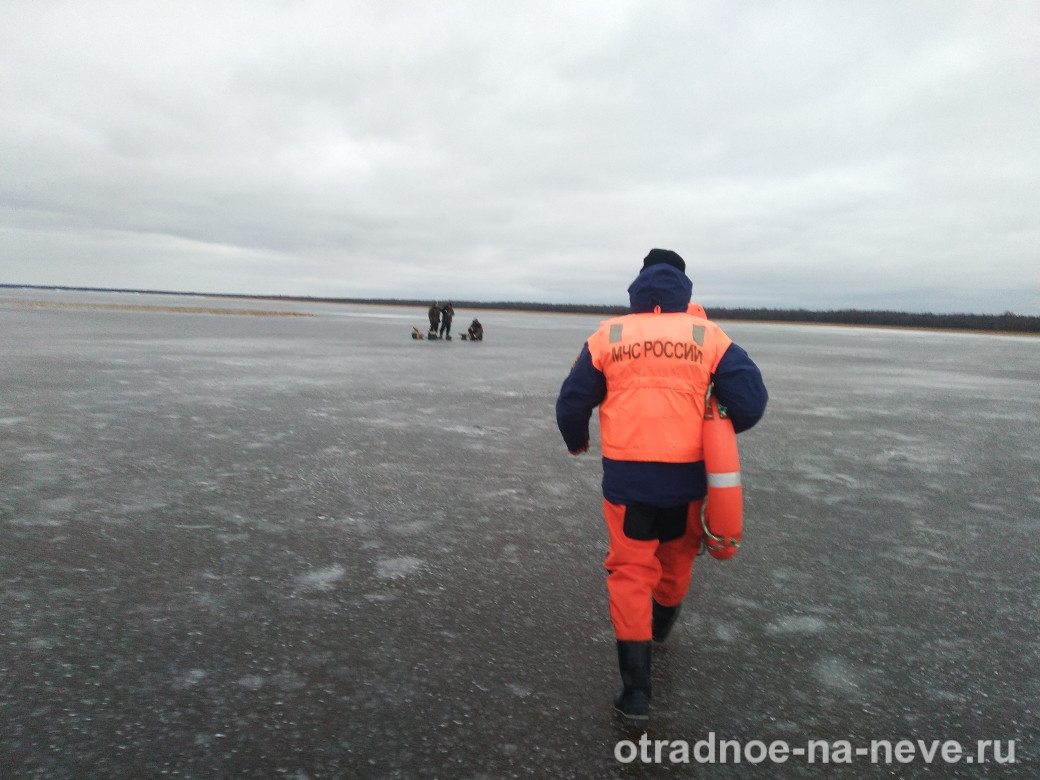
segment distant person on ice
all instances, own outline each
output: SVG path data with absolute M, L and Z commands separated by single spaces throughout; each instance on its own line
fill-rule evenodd
M 707 488 L 701 439 L 706 393 L 711 382 L 719 403 L 725 406 L 737 432 L 751 428 L 764 414 L 768 396 L 758 366 L 714 323 L 688 311 L 692 288 L 683 259 L 671 250 L 654 249 L 647 255 L 640 272 L 629 288 L 631 314 L 604 321 L 586 343 L 562 386 L 556 404 L 557 423 L 571 455 L 589 450 L 589 422 L 593 409 L 599 405 L 603 471 L 603 506 L 610 540 L 606 561 L 609 609 L 616 636 L 622 687 L 615 695 L 614 706 L 626 724 L 640 726 L 648 722 L 651 693 L 651 640 L 664 641 L 672 628 L 690 584 L 693 563 L 702 542 L 701 507 Z
M 436 336 L 438 331 L 441 310 L 438 302 L 434 302 L 428 310 L 428 315 L 430 326 L 429 335 Z
M 454 310 L 450 301 L 441 310 L 441 320 L 439 336 L 443 339 L 450 340 L 450 333 Z
M 470 340 L 475 341 L 481 341 L 483 337 L 483 327 L 477 318 L 474 318 L 467 331 Z

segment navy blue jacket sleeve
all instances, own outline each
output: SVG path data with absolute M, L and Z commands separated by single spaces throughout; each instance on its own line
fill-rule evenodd
M 593 365 L 587 342 L 560 390 L 556 404 L 556 413 L 558 426 L 568 449 L 572 451 L 583 448 L 589 441 L 589 422 L 594 408 L 602 402 L 606 394 L 606 381 L 604 375 Z
M 712 377 L 715 394 L 720 404 L 725 407 L 737 433 L 749 429 L 759 421 L 765 412 L 768 396 L 760 371 L 744 349 L 733 343 L 727 348 Z

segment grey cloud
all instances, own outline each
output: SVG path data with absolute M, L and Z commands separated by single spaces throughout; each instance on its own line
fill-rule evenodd
M 846 2 L 711 3 L 429 3 L 9 4 L 0 9 L 4 89 L 0 96 L 0 207 L 5 235 L 3 281 L 293 294 L 620 302 L 643 254 L 652 246 L 670 246 L 689 258 L 698 294 L 712 304 L 1040 312 L 1040 48 L 1034 43 L 1040 3 Z

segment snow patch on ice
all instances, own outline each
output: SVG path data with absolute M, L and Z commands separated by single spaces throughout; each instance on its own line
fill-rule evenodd
M 423 560 L 409 556 L 381 559 L 376 562 L 377 568 L 376 575 L 382 579 L 394 579 L 401 578 L 413 573 L 423 567 L 425 563 Z
M 282 691 L 295 691 L 306 687 L 307 681 L 305 677 L 291 670 L 287 670 L 277 674 L 272 678 L 272 682 Z
M 446 432 L 477 436 L 484 436 L 489 434 L 501 436 L 509 435 L 509 429 L 502 427 L 480 426 L 458 425 L 453 425 L 441 428 Z
M 347 569 L 340 565 L 332 566 L 313 570 L 299 576 L 295 580 L 297 586 L 302 590 L 319 591 L 326 591 L 331 590 L 336 582 L 344 577 Z
M 713 628 L 717 639 L 723 642 L 731 642 L 739 638 L 740 632 L 730 624 L 720 623 Z
M 426 532 L 432 526 L 430 522 L 423 520 L 413 520 L 415 521 L 396 523 L 390 527 L 390 531 L 401 536 L 411 536 L 420 535 Z
M 236 683 L 241 686 L 250 690 L 259 690 L 264 684 L 264 678 L 258 675 L 247 675 L 236 680 Z
M 57 457 L 56 453 L 45 451 L 36 451 L 26 453 L 21 456 L 21 460 L 28 463 L 38 463 L 46 461 L 53 460 Z
M 847 692 L 853 692 L 860 689 L 860 683 L 857 675 L 843 658 L 833 656 L 820 659 L 814 664 L 813 675 L 820 683 L 830 688 Z
M 757 610 L 761 608 L 761 606 L 758 602 L 736 595 L 728 595 L 723 598 L 723 601 L 729 605 L 739 609 L 750 610 Z
M 199 684 L 207 676 L 207 672 L 202 669 L 190 669 L 176 677 L 174 684 L 175 689 L 184 690 L 182 689 L 193 687 Z
M 64 520 L 49 518 L 13 518 L 8 521 L 11 525 L 26 527 L 57 527 L 65 524 Z
M 826 622 L 820 618 L 812 616 L 782 616 L 765 627 L 768 634 L 817 634 L 823 632 L 827 627 Z
M 914 546 L 903 546 L 893 550 L 880 553 L 880 557 L 896 561 L 905 566 L 921 568 L 940 572 L 953 573 L 957 571 L 950 557 L 940 552 L 926 548 Z

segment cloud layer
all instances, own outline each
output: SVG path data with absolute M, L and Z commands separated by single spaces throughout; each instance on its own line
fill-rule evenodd
M 1040 2 L 930 2 L 438 2 L 9 3 L 0 8 L 0 151 L 1 281 L 217 292 L 619 303 L 644 254 L 654 245 L 675 249 L 687 259 L 697 298 L 710 305 L 1040 313 Z

